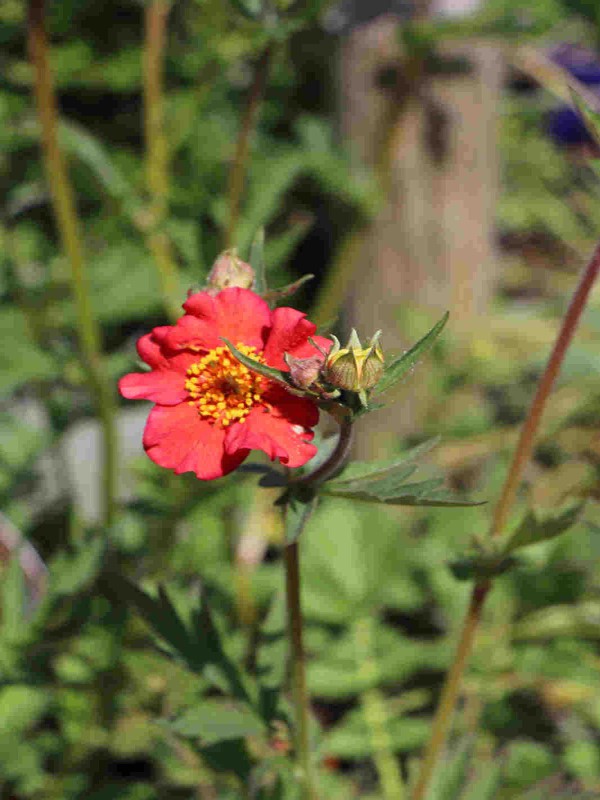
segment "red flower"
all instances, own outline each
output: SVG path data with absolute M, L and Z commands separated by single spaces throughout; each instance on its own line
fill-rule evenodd
M 139 356 L 152 368 L 150 372 L 125 375 L 119 382 L 120 393 L 126 398 L 151 400 L 156 404 L 150 413 L 143 436 L 144 447 L 149 457 L 158 464 L 179 473 L 193 471 L 198 478 L 207 480 L 223 476 L 238 467 L 253 449 L 263 450 L 272 460 L 276 459 L 290 467 L 300 467 L 316 454 L 311 428 L 318 422 L 319 410 L 312 401 L 291 394 L 282 386 L 249 370 L 232 356 L 221 337 L 228 339 L 242 352 L 258 361 L 281 370 L 288 370 L 283 358 L 284 352 L 300 358 L 319 354 L 308 341 L 317 328 L 298 311 L 285 307 L 272 310 L 260 296 L 245 288 L 226 288 L 213 297 L 203 291 L 190 296 L 183 306 L 186 312 L 175 325 L 158 327 L 137 342 Z M 313 337 L 325 351 L 332 343 L 321 337 Z

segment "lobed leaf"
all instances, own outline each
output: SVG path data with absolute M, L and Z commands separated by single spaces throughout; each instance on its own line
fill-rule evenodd
M 410 349 L 387 366 L 383 376 L 374 388 L 372 392 L 378 394 L 387 390 L 393 386 L 417 363 L 418 359 L 426 353 L 431 347 L 443 329 L 449 317 L 449 312 L 446 312 L 442 318 L 435 324 L 431 330 Z
M 577 503 L 556 514 L 539 518 L 531 509 L 516 530 L 504 544 L 503 553 L 509 553 L 530 545 L 553 539 L 566 531 L 576 522 L 584 503 Z

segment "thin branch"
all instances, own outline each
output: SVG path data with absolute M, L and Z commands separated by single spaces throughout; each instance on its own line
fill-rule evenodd
M 115 421 L 116 404 L 112 387 L 106 376 L 102 359 L 100 326 L 94 315 L 91 301 L 88 276 L 85 267 L 79 227 L 72 188 L 68 176 L 66 164 L 58 142 L 57 129 L 58 116 L 49 57 L 49 48 L 45 25 L 45 0 L 29 0 L 28 36 L 29 52 L 34 71 L 34 91 L 40 123 L 43 155 L 51 193 L 53 209 L 63 248 L 70 266 L 72 287 L 76 313 L 79 344 L 83 364 L 102 426 L 103 436 L 103 497 L 105 521 L 109 524 L 113 520 L 116 508 L 117 447 Z
M 511 508 L 525 467 L 532 453 L 537 432 L 545 406 L 597 277 L 600 270 L 600 242 L 583 272 L 561 324 L 559 333 L 527 415 L 501 495 L 495 511 L 489 536 L 497 536 L 502 533 Z M 467 615 L 464 621 L 452 665 L 448 673 L 433 723 L 431 736 L 424 755 L 419 779 L 411 800 L 424 800 L 439 757 L 443 750 L 450 728 L 454 711 L 460 694 L 462 680 L 471 652 L 484 603 L 491 586 L 490 582 L 482 582 L 474 586 Z
M 263 51 L 255 67 L 254 78 L 248 96 L 245 110 L 238 135 L 234 157 L 229 176 L 228 203 L 228 210 L 229 216 L 226 237 L 226 248 L 235 246 L 235 235 L 239 217 L 242 194 L 243 194 L 248 160 L 250 139 L 255 127 L 261 102 L 265 91 L 273 52 L 273 45 L 268 45 Z

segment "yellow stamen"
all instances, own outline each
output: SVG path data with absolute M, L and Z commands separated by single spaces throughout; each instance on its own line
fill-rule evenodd
M 189 404 L 196 406 L 200 417 L 223 428 L 227 427 L 233 422 L 245 423 L 245 419 L 254 405 L 261 401 L 262 395 L 268 384 L 267 380 L 232 358 L 228 347 L 220 346 L 208 352 L 187 369 L 185 388 L 189 395 Z M 256 348 L 239 343 L 235 346 L 243 354 L 259 362 L 264 363 L 262 355 L 256 352 Z

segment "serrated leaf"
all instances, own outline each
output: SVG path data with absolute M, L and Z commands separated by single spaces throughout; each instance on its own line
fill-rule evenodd
M 406 467 L 431 450 L 439 443 L 441 437 L 435 437 L 396 457 L 382 461 L 368 462 L 355 462 L 348 465 L 338 477 L 327 485 L 343 486 L 352 485 L 355 489 L 362 483 L 368 484 L 393 477 L 402 473 Z M 411 467 L 411 473 L 417 467 Z
M 382 475 L 381 479 L 376 478 L 343 482 L 332 481 L 323 485 L 318 491 L 324 494 L 369 502 L 376 502 L 394 505 L 433 507 L 465 507 L 481 505 L 486 501 L 470 501 L 457 499 L 449 492 L 438 488 L 444 483 L 442 478 L 431 479 L 415 483 L 403 483 L 414 472 L 415 467 L 411 465 L 401 465 L 396 469 Z
M 131 606 L 135 607 L 140 615 L 152 630 L 156 634 L 166 642 L 190 664 L 197 668 L 202 666 L 204 661 L 201 657 L 199 652 L 194 652 L 191 634 L 184 623 L 179 617 L 168 597 L 163 589 L 159 590 L 159 597 L 155 598 L 148 594 L 120 575 L 112 574 L 109 580 L 110 590 L 114 592 Z
M 401 356 L 393 361 L 386 368 L 383 376 L 373 390 L 373 394 L 378 394 L 387 390 L 397 383 L 417 362 L 431 347 L 443 329 L 449 317 L 449 312 L 446 312 L 442 318 L 436 323 L 430 331 L 411 348 Z
M 169 727 L 176 733 L 186 738 L 200 739 L 203 745 L 210 745 L 227 740 L 242 739 L 248 736 L 257 736 L 265 732 L 265 725 L 249 709 L 233 705 L 226 701 L 209 699 L 187 710 L 175 720 L 169 723 Z
M 303 487 L 287 491 L 285 497 L 285 521 L 284 540 L 286 545 L 294 544 L 305 529 L 307 523 L 317 506 L 318 502 L 318 496 L 315 491 L 307 487 Z
M 253 267 L 255 274 L 254 291 L 258 294 L 264 294 L 267 290 L 266 273 L 264 251 L 265 238 L 264 229 L 262 227 L 256 232 L 250 248 L 249 264 Z
M 292 390 L 288 381 L 288 373 L 279 370 L 261 363 L 243 354 L 230 342 L 226 338 L 221 337 L 235 358 L 250 370 L 278 383 L 283 384 L 288 390 Z
M 557 514 L 540 518 L 531 510 L 527 514 L 517 529 L 504 544 L 503 553 L 510 553 L 523 547 L 550 540 L 564 533 L 576 522 L 583 505 L 582 503 L 578 503 Z

